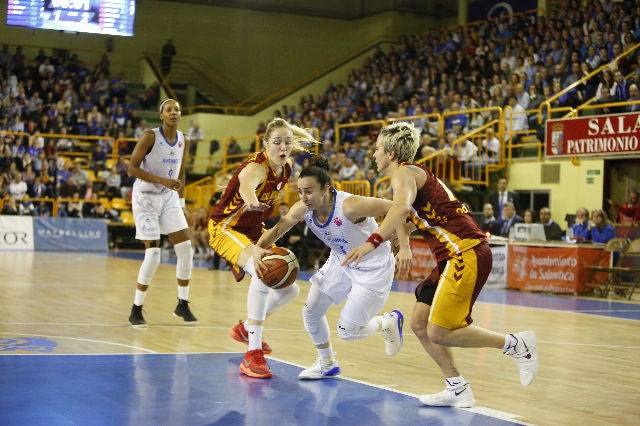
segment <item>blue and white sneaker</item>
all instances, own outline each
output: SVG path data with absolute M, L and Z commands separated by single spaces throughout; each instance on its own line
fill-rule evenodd
M 312 367 L 306 369 L 301 372 L 298 377 L 301 380 L 314 380 L 332 378 L 339 376 L 341 371 L 339 366 L 337 362 L 334 357 L 328 360 L 322 360 L 319 356 L 315 361 Z
M 402 313 L 398 310 L 393 310 L 392 312 L 383 314 L 381 331 L 385 342 L 385 351 L 388 356 L 392 356 L 399 352 L 403 344 L 403 338 L 402 333 L 404 318 Z

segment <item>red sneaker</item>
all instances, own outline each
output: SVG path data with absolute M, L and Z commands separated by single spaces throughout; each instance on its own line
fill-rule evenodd
M 258 378 L 271 378 L 273 375 L 267 363 L 262 350 L 257 349 L 246 352 L 243 360 L 241 363 L 239 368 L 242 373 L 248 376 Z
M 229 333 L 232 338 L 237 341 L 248 345 L 249 341 L 247 333 L 242 320 L 239 320 L 238 324 L 230 329 Z M 262 341 L 262 350 L 264 354 L 272 354 L 272 349 L 266 341 Z
M 232 264 L 231 266 L 230 264 L 230 269 L 236 281 L 239 282 L 244 278 L 245 274 L 245 273 L 244 269 L 234 264 Z

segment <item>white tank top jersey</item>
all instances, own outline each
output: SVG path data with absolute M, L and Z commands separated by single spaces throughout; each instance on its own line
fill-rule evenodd
M 140 168 L 150 173 L 170 179 L 177 179 L 179 175 L 185 146 L 185 140 L 184 135 L 181 131 L 177 131 L 176 138 L 173 142 L 166 139 L 161 127 L 152 129 L 155 136 L 155 141 L 151 150 L 144 158 L 140 166 Z M 161 184 L 148 182 L 141 179 L 136 179 L 133 186 L 135 190 L 142 192 L 161 193 L 168 191 L 166 187 Z
M 362 222 L 355 224 L 345 217 L 343 210 L 343 201 L 354 194 L 332 189 L 335 195 L 335 199 L 333 209 L 326 223 L 322 224 L 318 223 L 313 211 L 306 211 L 304 217 L 305 222 L 311 231 L 331 249 L 332 255 L 336 256 L 342 261 L 347 253 L 356 247 L 364 243 L 377 229 L 378 225 L 373 217 L 366 217 Z M 365 269 L 376 268 L 387 264 L 391 250 L 391 243 L 387 241 L 362 258 L 356 269 Z

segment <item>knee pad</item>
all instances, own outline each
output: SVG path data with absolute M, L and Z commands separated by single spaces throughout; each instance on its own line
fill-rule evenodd
M 307 304 L 305 304 L 302 310 L 304 325 L 312 341 L 316 346 L 330 341 L 330 328 L 326 316 L 318 310 L 317 312 Z
M 145 250 L 144 259 L 139 271 L 138 279 L 138 283 L 145 285 L 150 285 L 152 278 L 160 263 L 161 252 L 161 248 L 153 247 Z
M 294 300 L 300 293 L 300 289 L 297 283 L 293 283 L 293 284 L 283 289 L 272 289 L 269 293 L 267 300 L 267 315 L 273 314 L 276 310 Z
M 343 320 L 339 320 L 337 326 L 337 333 L 339 338 L 343 340 L 358 340 L 363 338 L 362 331 L 364 327 L 351 323 L 347 322 Z
M 188 240 L 174 245 L 174 249 L 176 256 L 177 261 L 176 264 L 176 278 L 183 280 L 190 280 L 193 266 L 193 255 L 191 242 L 192 241 Z

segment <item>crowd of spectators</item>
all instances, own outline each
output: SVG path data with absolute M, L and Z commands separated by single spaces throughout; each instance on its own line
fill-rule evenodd
M 15 202 L 7 203 L 9 212 L 14 204 L 18 214 L 50 215 L 52 203 L 29 202 L 29 198 L 68 198 L 89 201 L 94 194 L 105 192 L 110 197 L 127 197 L 131 182 L 126 169 L 126 162 L 120 162 L 114 168 L 108 169 L 108 155 L 113 153 L 112 141 L 119 138 L 138 138 L 147 127 L 147 123 L 138 116 L 138 103 L 132 99 L 127 90 L 126 81 L 122 73 L 111 74 L 108 54 L 104 54 L 98 63 L 90 67 L 76 54 L 63 49 L 53 49 L 49 54 L 42 48 L 34 58 L 27 58 L 19 45 L 12 53 L 7 44 L 0 51 L 0 198 L 11 197 Z M 99 203 L 86 203 L 85 208 L 72 201 L 61 205 L 59 215 L 82 216 L 111 216 L 110 212 L 95 211 Z M 151 86 L 144 95 L 145 106 L 157 101 L 157 88 Z M 126 142 L 118 145 L 119 154 L 129 154 L 134 144 Z M 63 156 L 65 152 L 82 152 L 86 160 L 82 163 L 73 162 L 79 157 Z M 86 141 L 73 135 L 90 137 Z M 113 188 L 117 179 L 119 187 Z
M 421 34 L 404 36 L 386 52 L 378 47 L 361 68 L 351 70 L 345 83 L 329 83 L 324 93 L 303 95 L 297 105 L 282 105 L 273 115 L 320 131 L 320 140 L 336 142 L 322 148 L 328 158 L 335 154 L 340 167 L 335 170 L 337 179 L 347 157 L 366 174 L 367 157 L 353 157 L 353 145 L 366 152 L 376 137 L 379 126 L 370 121 L 407 117 L 428 136 L 425 144 L 436 150 L 452 148 L 448 144 L 438 145 L 439 138 L 443 136 L 435 115 L 447 113 L 444 132 L 458 136 L 479 127 L 496 116 L 491 113 L 465 113 L 468 109 L 510 106 L 514 118 L 506 120 L 514 132 L 530 129 L 537 132 L 539 139 L 543 141 L 543 128 L 538 122 L 538 109 L 541 103 L 603 65 L 609 65 L 605 69 L 551 102 L 553 107 L 575 107 L 588 101 L 600 103 L 640 99 L 638 94 L 640 51 L 620 56 L 640 39 L 640 1 L 617 2 L 593 0 L 583 1 L 569 0 L 564 7 L 548 11 L 546 17 L 535 14 L 496 17 L 491 20 L 453 29 L 434 29 Z M 498 145 L 507 141 L 493 140 L 493 134 L 485 147 L 478 139 L 478 157 L 482 165 L 495 160 Z M 335 124 L 366 123 L 345 129 L 337 137 L 333 134 Z M 632 111 L 640 108 L 639 104 L 620 108 Z M 607 108 L 601 112 L 617 112 L 616 108 Z
M 298 105 L 284 105 L 273 114 L 306 127 L 319 129 L 323 154 L 329 158 L 335 180 L 376 180 L 375 165 L 369 160 L 380 125 L 374 121 L 408 117 L 423 131 L 424 141 L 418 156 L 441 150 L 451 150 L 450 140 L 478 127 L 495 117 L 493 112 L 469 113 L 464 111 L 475 108 L 512 106 L 514 128 L 535 128 L 538 124 L 536 112 L 540 103 L 572 84 L 596 68 L 608 64 L 607 68 L 554 101 L 553 106 L 575 106 L 591 99 L 601 103 L 638 98 L 640 54 L 620 55 L 640 39 L 640 6 L 638 1 L 569 0 L 564 7 L 548 11 L 544 17 L 534 14 L 495 17 L 491 20 L 452 29 L 441 28 L 403 37 L 388 49 L 377 48 L 360 69 L 351 70 L 345 83 L 329 83 L 324 93 L 303 95 Z M 5 137 L 0 148 L 0 196 L 6 197 L 17 172 L 27 185 L 27 196 L 33 197 L 43 191 L 34 189 L 34 177 L 40 177 L 40 183 L 51 196 L 71 196 L 66 178 L 74 166 L 61 161 L 55 152 L 76 149 L 74 139 L 63 136 L 69 134 L 135 138 L 146 125 L 137 115 L 136 104 L 127 93 L 122 74 L 111 75 L 107 53 L 91 70 L 78 56 L 63 49 L 57 49 L 48 54 L 42 49 L 34 59 L 27 59 L 19 46 L 12 53 L 6 45 L 0 51 L 0 131 L 9 130 L 28 134 L 22 138 Z M 449 153 L 464 165 L 458 168 L 466 175 L 493 161 L 502 141 L 492 136 L 474 143 L 478 151 L 462 150 L 462 144 Z M 113 147 L 99 139 L 92 150 L 92 166 L 104 180 L 110 176 L 105 159 Z M 147 105 L 153 105 L 156 88 L 151 86 L 140 101 Z M 435 116 L 447 112 L 444 138 Z M 334 135 L 335 124 L 364 123 L 346 128 Z M 126 194 L 126 165 L 118 167 Z M 296 161 L 296 171 L 302 167 L 305 157 L 301 155 Z M 51 133 L 63 135 L 56 140 L 40 136 Z M 88 187 L 80 185 L 80 197 L 86 196 Z

